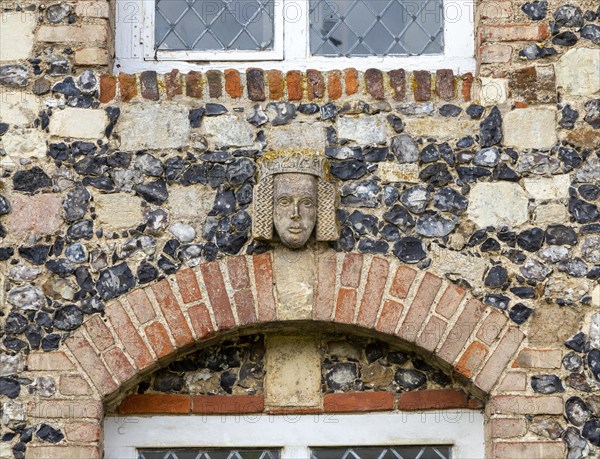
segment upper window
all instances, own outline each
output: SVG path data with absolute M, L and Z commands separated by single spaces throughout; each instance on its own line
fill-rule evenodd
M 210 64 L 214 68 L 229 68 L 232 62 L 257 61 L 264 68 L 316 68 L 322 70 L 351 66 L 362 69 L 374 66 L 411 69 L 451 68 L 457 71 L 471 71 L 474 66 L 473 0 L 135 0 L 131 2 L 117 2 L 117 64 L 120 70 L 138 71 L 156 66 L 163 70 L 176 67 L 185 71 L 186 65 L 195 66 Z

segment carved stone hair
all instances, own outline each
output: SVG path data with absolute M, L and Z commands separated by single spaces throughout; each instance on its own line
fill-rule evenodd
M 309 150 L 291 150 L 267 153 L 264 160 L 260 162 L 261 169 L 259 181 L 254 188 L 253 205 L 254 209 L 253 234 L 254 239 L 273 240 L 274 225 L 273 216 L 274 174 L 300 173 L 312 175 L 317 177 L 317 207 L 316 240 L 321 241 L 334 241 L 338 239 L 338 231 L 335 212 L 336 206 L 336 195 L 334 187 L 324 179 L 327 164 L 324 158 L 315 151 Z

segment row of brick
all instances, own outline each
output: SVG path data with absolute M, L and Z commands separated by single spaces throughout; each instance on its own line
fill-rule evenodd
M 233 68 L 225 71 L 211 70 L 205 72 L 191 71 L 184 75 L 175 69 L 161 76 L 153 71 L 145 71 L 138 75 L 121 73 L 117 76 L 106 74 L 101 76 L 100 93 L 100 102 L 107 103 L 114 101 L 118 93 L 122 102 L 129 102 L 135 99 L 158 101 L 163 97 L 168 100 L 181 96 L 197 99 L 219 99 L 225 96 L 232 99 L 246 98 L 258 102 L 269 100 L 309 101 L 338 100 L 344 96 L 366 95 L 376 100 L 388 99 L 400 101 L 412 98 L 419 102 L 437 98 L 448 101 L 456 99 L 470 100 L 473 76 L 469 73 L 456 77 L 451 69 L 439 70 L 434 73 L 427 71 L 416 71 L 409 73 L 401 69 L 384 72 L 378 69 L 369 69 L 362 73 L 353 68 L 323 72 L 311 69 L 305 72 L 294 70 L 284 73 L 279 70 L 265 70 L 257 68 L 248 68 L 243 74 Z

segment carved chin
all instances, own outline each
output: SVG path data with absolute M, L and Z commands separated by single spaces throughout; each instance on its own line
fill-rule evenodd
M 298 233 L 291 233 L 287 231 L 283 232 L 283 231 L 279 233 L 281 241 L 287 246 L 294 249 L 303 247 L 309 239 L 310 234 L 305 231 Z

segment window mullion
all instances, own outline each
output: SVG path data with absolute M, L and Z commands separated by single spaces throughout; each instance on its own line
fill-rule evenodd
M 282 17 L 284 28 L 284 55 L 286 61 L 304 61 L 309 55 L 308 51 L 309 47 L 309 5 L 308 0 L 275 0 L 279 2 L 283 2 Z

